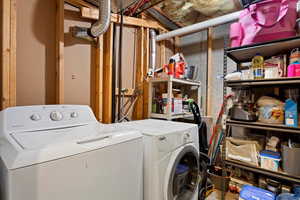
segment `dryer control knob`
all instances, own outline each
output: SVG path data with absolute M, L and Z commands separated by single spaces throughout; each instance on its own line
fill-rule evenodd
M 71 118 L 77 118 L 78 117 L 78 113 L 77 112 L 73 112 L 70 114 Z
M 189 138 L 190 140 L 191 135 L 189 133 L 185 133 L 183 137 L 184 141 L 184 142 L 188 142 Z
M 54 111 L 50 113 L 50 119 L 53 121 L 60 121 L 64 118 L 63 117 L 62 113 L 61 113 L 57 111 Z
M 30 116 L 30 119 L 33 121 L 39 121 L 41 119 L 40 115 L 36 114 L 34 114 Z

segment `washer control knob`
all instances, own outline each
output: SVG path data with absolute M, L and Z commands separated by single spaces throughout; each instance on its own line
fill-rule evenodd
M 78 113 L 77 112 L 73 112 L 70 114 L 71 118 L 77 118 L 78 117 Z
M 50 119 L 53 121 L 60 121 L 64 118 L 63 117 L 62 113 L 61 113 L 57 111 L 54 111 L 50 113 Z
M 39 121 L 41 118 L 41 116 L 37 114 L 34 114 L 30 116 L 30 119 L 33 121 Z

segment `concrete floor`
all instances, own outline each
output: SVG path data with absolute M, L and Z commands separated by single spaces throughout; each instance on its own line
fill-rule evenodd
M 205 199 L 207 200 L 219 200 L 223 199 L 221 197 L 221 191 L 215 190 L 209 195 L 209 197 Z M 237 200 L 239 199 L 239 195 L 237 194 L 227 193 L 226 196 L 226 200 Z

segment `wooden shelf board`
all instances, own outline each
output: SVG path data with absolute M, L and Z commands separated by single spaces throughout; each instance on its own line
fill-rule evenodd
M 149 81 L 153 83 L 166 82 L 171 81 L 171 82 L 184 84 L 187 85 L 197 86 L 201 86 L 201 83 L 200 82 L 183 79 L 181 79 L 170 77 L 166 77 L 168 78 L 154 78 Z

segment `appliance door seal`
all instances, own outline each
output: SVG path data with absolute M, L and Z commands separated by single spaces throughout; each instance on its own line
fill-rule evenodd
M 183 146 L 175 151 L 172 155 L 167 171 L 165 179 L 164 195 L 166 200 L 181 199 L 192 199 L 196 194 L 199 181 L 199 152 L 196 147 L 192 144 L 188 144 Z

